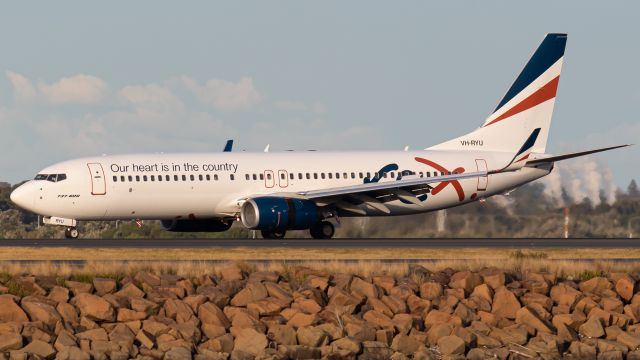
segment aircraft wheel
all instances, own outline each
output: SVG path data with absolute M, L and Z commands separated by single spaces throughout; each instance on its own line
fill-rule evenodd
M 79 236 L 79 231 L 74 227 L 67 227 L 65 231 L 65 237 L 68 239 L 77 239 Z
M 262 232 L 261 230 L 261 234 L 264 239 L 282 239 L 286 236 L 286 231 L 284 230 L 280 231 L 276 230 L 272 231 L 267 231 L 263 230 Z
M 330 222 L 326 221 L 323 221 L 310 228 L 310 233 L 313 238 L 318 239 L 329 239 L 333 237 L 335 233 L 335 229 L 334 225 Z

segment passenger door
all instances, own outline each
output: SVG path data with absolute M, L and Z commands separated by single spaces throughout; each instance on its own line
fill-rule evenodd
M 265 186 L 268 188 L 273 188 L 275 185 L 275 181 L 274 174 L 272 170 L 265 170 L 264 173 Z
M 106 183 L 103 169 L 101 163 L 88 163 L 87 165 L 89 169 L 92 185 L 92 195 L 106 195 Z
M 281 188 L 286 188 L 288 185 L 288 174 L 286 170 L 278 170 L 278 183 Z

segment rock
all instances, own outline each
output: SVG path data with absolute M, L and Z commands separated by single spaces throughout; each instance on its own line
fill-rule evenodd
M 380 329 L 385 328 L 393 328 L 393 323 L 389 317 L 375 310 L 371 310 L 364 313 L 363 319 L 369 323 Z
M 236 351 L 240 351 L 252 354 L 252 355 L 256 356 L 266 348 L 267 344 L 267 339 L 265 335 L 258 332 L 251 328 L 244 328 L 239 332 L 237 337 L 236 337 L 233 350 Z
M 78 324 L 79 322 L 79 317 L 76 309 L 72 304 L 60 302 L 56 307 L 56 310 L 63 320 L 73 325 Z
M 54 344 L 54 348 L 59 351 L 61 351 L 65 348 L 70 346 L 74 347 L 78 345 L 76 339 L 76 337 L 69 332 L 65 330 L 62 330 L 58 335 Z
M 557 333 L 559 340 L 563 341 L 567 343 L 570 343 L 579 339 L 577 334 L 575 330 L 564 323 L 558 323 L 557 328 Z
M 629 301 L 633 298 L 635 285 L 635 280 L 628 275 L 624 273 L 615 283 L 615 290 L 620 297 L 627 301 Z
M 302 327 L 298 328 L 296 333 L 297 337 L 297 341 L 299 345 L 303 345 L 311 347 L 317 347 L 325 345 L 329 343 L 329 339 L 327 334 L 322 330 L 316 327 Z
M 407 311 L 407 305 L 404 300 L 401 299 L 395 296 L 389 295 L 391 296 L 383 296 L 381 300 L 390 310 L 393 314 L 406 313 Z
M 43 341 L 39 340 L 34 340 L 19 351 L 23 352 L 37 355 L 43 358 L 48 359 L 52 358 L 56 353 L 55 349 L 49 344 Z
M 87 330 L 83 332 L 81 332 L 76 334 L 77 339 L 82 340 L 84 339 L 94 341 L 108 341 L 108 335 L 104 328 L 99 328 L 95 329 Z
M 156 313 L 159 307 L 159 305 L 155 303 L 145 299 L 139 298 L 130 298 L 129 301 L 131 309 L 138 312 L 143 312 L 147 314 L 147 315 L 151 315 Z
M 21 335 L 16 333 L 5 333 L 0 336 L 0 352 L 5 352 L 11 350 L 16 350 L 22 348 L 23 344 L 23 339 Z
M 491 312 L 497 316 L 509 319 L 515 319 L 517 311 L 522 307 L 520 303 L 514 294 L 505 287 L 501 287 L 496 289 L 493 300 L 492 310 Z
M 481 298 L 485 300 L 490 304 L 492 303 L 494 294 L 492 288 L 488 286 L 490 285 L 484 284 L 480 284 L 474 288 L 472 292 L 469 296 L 470 298 L 473 297 L 477 297 Z
M 212 339 L 223 335 L 227 333 L 225 328 L 222 326 L 210 324 L 201 324 L 201 329 L 203 333 L 207 338 Z
M 602 326 L 601 320 L 595 317 L 592 317 L 579 327 L 579 333 L 584 336 L 591 338 L 598 338 L 604 336 L 605 334 L 604 330 Z
M 362 341 L 363 350 L 363 354 L 358 358 L 369 359 L 387 359 L 391 357 L 393 353 L 393 350 L 389 348 L 386 344 L 380 342 L 374 341 Z
M 33 301 L 26 301 L 22 300 L 22 307 L 28 314 L 32 321 L 41 321 L 52 329 L 55 327 L 56 323 L 62 320 L 60 315 L 53 306 L 44 303 Z
M 489 336 L 493 338 L 498 339 L 502 344 L 507 345 L 512 343 L 520 345 L 526 344 L 528 339 L 528 335 L 527 331 L 520 327 L 520 325 L 516 325 L 502 329 L 503 328 L 493 328 Z
M 442 337 L 451 335 L 453 330 L 453 325 L 446 323 L 440 323 L 431 327 L 427 332 L 427 343 L 432 346 L 437 345 L 437 341 Z
M 351 292 L 354 293 L 359 294 L 367 298 L 379 298 L 381 294 L 378 288 L 373 284 L 369 282 L 363 280 L 357 277 L 354 277 L 351 283 Z
M 449 282 L 449 287 L 453 289 L 463 289 L 467 295 L 469 293 L 478 285 L 482 284 L 482 280 L 481 276 L 476 273 L 469 271 L 460 271 L 452 275 Z
M 412 354 L 417 351 L 422 344 L 418 339 L 412 336 L 405 335 L 399 334 L 394 337 L 391 346 L 393 350 L 400 352 L 407 356 Z
M 242 280 L 244 277 L 241 269 L 235 264 L 231 264 L 231 265 L 225 267 L 220 270 L 221 275 L 222 279 L 226 280 L 227 281 L 233 281 Z
M 167 351 L 164 355 L 163 360 L 179 360 L 192 359 L 192 356 L 191 351 L 185 348 L 181 347 L 175 347 Z
M 82 350 L 76 346 L 68 346 L 63 349 L 59 350 L 59 351 L 56 355 L 56 360 L 90 360 L 91 357 L 89 353 Z
M 151 287 L 158 287 L 162 285 L 162 282 L 160 276 L 158 276 L 149 272 L 143 271 L 138 271 L 134 277 L 134 280 L 141 284 L 145 284 Z
M 414 320 L 415 320 L 413 316 L 409 314 L 397 314 L 391 319 L 393 326 L 399 334 L 408 334 L 411 329 L 412 329 L 414 324 Z
M 67 302 L 69 298 L 69 291 L 67 288 L 59 286 L 54 286 L 50 291 L 47 297 L 48 298 L 56 302 L 56 303 L 63 302 Z
M 231 299 L 231 305 L 236 306 L 245 306 L 250 303 L 266 298 L 268 296 L 268 292 L 263 284 L 258 282 L 250 282 Z
M 318 319 L 317 314 L 306 314 L 298 312 L 290 318 L 287 324 L 292 327 L 298 329 L 296 328 L 308 326 L 315 325 Z
M 425 282 L 421 284 L 420 289 L 420 297 L 427 300 L 433 300 L 438 298 L 443 295 L 443 289 L 442 285 L 436 282 L 430 282 Z
M 80 294 L 87 293 L 91 293 L 93 289 L 93 287 L 91 283 L 87 283 L 67 280 L 65 282 L 65 286 L 72 292 L 74 296 L 78 296 Z
M 73 301 L 79 310 L 82 316 L 85 316 L 90 319 L 96 321 L 115 321 L 115 314 L 112 305 L 102 298 L 88 293 L 81 293 L 74 297 Z
M 551 298 L 556 304 L 561 305 L 565 305 L 572 308 L 577 301 L 583 296 L 581 292 L 567 285 L 567 284 L 562 283 L 552 287 L 550 293 Z
M 14 301 L 11 297 L 5 296 L 0 296 L 0 322 L 17 322 L 19 323 L 24 322 L 28 322 L 29 320 L 26 314 Z
M 448 335 L 450 336 L 445 336 L 439 339 L 437 343 L 439 349 L 441 353 L 445 355 L 464 354 L 465 352 L 465 345 L 464 341 L 460 338 L 454 335 Z
M 586 292 L 596 294 L 603 294 L 604 290 L 609 290 L 613 288 L 613 285 L 609 281 L 609 280 L 603 277 L 596 277 L 579 283 L 579 288 L 582 292 Z
M 626 346 L 629 350 L 634 351 L 639 349 L 640 347 L 640 335 L 638 334 L 634 334 L 627 332 L 622 332 L 617 335 L 616 341 Z
M 286 325 L 273 325 L 268 329 L 267 337 L 270 341 L 274 341 L 278 344 L 287 345 L 297 345 L 297 338 L 296 331 L 293 327 Z
M 220 308 L 211 302 L 208 302 L 201 305 L 198 309 L 198 316 L 202 323 L 211 324 L 221 326 L 228 329 L 231 325 L 228 319 Z
M 143 330 L 139 330 L 135 338 L 140 344 L 142 346 L 143 346 L 148 349 L 152 349 L 154 346 L 153 336 L 145 331 Z
M 126 298 L 143 298 L 145 297 L 145 293 L 139 288 L 134 284 L 130 282 L 124 285 L 121 290 L 113 294 L 117 297 Z
M 587 344 L 579 341 L 575 341 L 571 343 L 569 348 L 569 352 L 574 355 L 579 359 L 596 359 L 596 346 Z
M 487 268 L 489 269 L 484 269 L 479 272 L 480 275 L 483 279 L 484 283 L 491 287 L 494 291 L 495 290 L 505 285 L 505 275 L 504 271 L 494 268 Z
M 421 314 L 426 311 L 430 310 L 432 305 L 431 301 L 424 299 L 413 294 L 408 296 L 406 300 L 408 309 L 412 313 L 417 314 Z
M 527 325 L 533 327 L 539 332 L 551 334 L 555 333 L 555 330 L 552 325 L 547 321 L 538 316 L 538 313 L 532 310 L 530 306 L 525 306 L 517 311 L 515 320 L 517 324 Z
M 342 350 L 347 350 L 350 354 L 354 355 L 360 352 L 362 347 L 361 342 L 355 339 L 348 337 L 344 337 L 333 342 L 331 345 L 336 347 Z
M 291 306 L 291 307 L 307 314 L 316 314 L 320 312 L 323 308 L 314 300 L 300 297 L 295 300 Z M 381 301 L 376 299 L 371 299 L 374 300 Z M 282 308 L 280 306 L 280 311 Z
M 95 288 L 97 296 L 103 296 L 103 295 L 111 293 L 115 291 L 117 286 L 115 279 L 105 278 L 93 278 L 93 287 Z

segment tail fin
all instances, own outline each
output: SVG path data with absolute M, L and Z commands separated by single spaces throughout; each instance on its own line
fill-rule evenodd
M 531 148 L 531 152 L 544 153 L 546 146 L 564 54 L 567 38 L 567 34 L 547 34 L 542 42 L 531 58 L 491 115 L 486 120 L 480 128 L 468 134 L 429 148 L 441 150 L 482 150 L 515 152 L 535 129 L 540 129 L 534 144 Z

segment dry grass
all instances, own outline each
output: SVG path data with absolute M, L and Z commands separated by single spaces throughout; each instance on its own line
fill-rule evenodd
M 239 263 L 246 271 L 273 271 L 283 274 L 289 273 L 293 266 L 302 266 L 331 273 L 349 273 L 364 276 L 379 274 L 387 274 L 397 276 L 408 276 L 410 264 L 422 265 L 433 272 L 447 268 L 475 271 L 487 267 L 496 267 L 508 272 L 543 271 L 553 273 L 562 278 L 570 277 L 581 278 L 588 274 L 619 272 L 631 272 L 640 270 L 640 262 L 621 262 L 604 260 L 596 261 L 581 261 L 538 259 L 451 259 L 420 262 L 400 262 L 388 263 L 377 260 L 349 261 L 310 261 L 291 263 L 284 261 L 276 261 L 255 263 L 251 262 Z M 229 263 L 212 263 L 201 261 L 174 262 L 170 261 L 153 261 L 142 263 L 107 261 L 95 261 L 91 260 L 79 265 L 46 261 L 31 263 L 5 263 L 0 265 L 0 273 L 9 274 L 25 274 L 70 277 L 80 275 L 120 278 L 142 270 L 160 274 L 176 274 L 189 278 L 217 274 L 221 268 Z
M 360 259 L 372 260 L 389 259 L 440 259 L 444 260 L 471 259 L 495 260 L 513 258 L 519 252 L 525 255 L 524 258 L 533 257 L 542 254 L 548 259 L 640 259 L 640 249 L 636 248 L 621 249 L 575 248 L 533 248 L 529 249 L 515 248 L 448 248 L 444 249 L 406 248 L 290 248 L 283 247 L 265 248 L 250 248 L 246 247 L 228 248 L 198 248 L 188 249 L 182 248 L 174 249 L 152 248 L 68 248 L 62 247 L 40 248 L 18 247 L 0 247 L 0 260 L 92 260 L 109 261 L 132 260 L 156 260 L 163 261 L 186 260 L 224 260 L 235 261 L 258 260 L 331 260 Z

